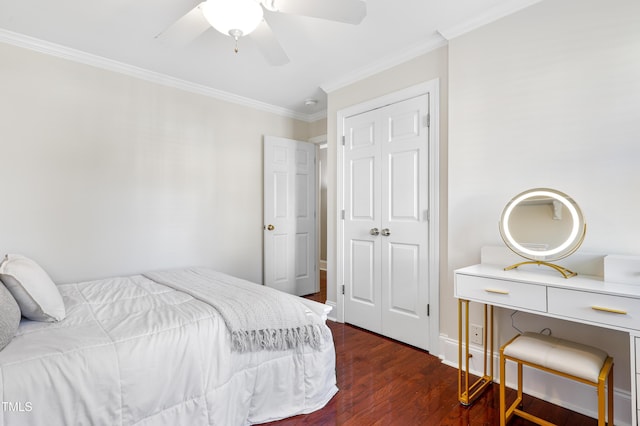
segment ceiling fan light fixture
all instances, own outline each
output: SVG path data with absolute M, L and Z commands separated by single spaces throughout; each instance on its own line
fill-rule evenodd
M 263 18 L 263 10 L 260 4 L 254 0 L 207 0 L 202 5 L 201 9 L 205 18 L 210 24 L 214 28 L 223 34 L 228 35 L 236 39 L 255 30 Z
M 278 8 L 276 4 L 276 0 L 262 0 L 261 2 L 264 8 L 268 10 L 273 12 L 277 12 L 278 10 Z

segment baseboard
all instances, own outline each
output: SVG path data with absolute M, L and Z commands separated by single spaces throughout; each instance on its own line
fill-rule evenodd
M 327 300 L 326 302 L 325 300 L 325 305 L 329 306 L 333 309 L 329 313 L 327 318 L 332 321 L 337 322 L 337 306 L 336 302 Z
M 595 388 L 587 385 L 525 366 L 523 372 L 524 393 L 596 419 L 597 417 L 597 393 Z M 615 421 L 616 425 L 631 426 L 631 393 L 614 387 L 614 399 Z M 452 339 L 445 335 L 440 335 L 441 362 L 458 369 L 458 339 Z M 470 345 L 470 374 L 481 375 L 483 370 L 483 352 L 481 346 Z M 517 375 L 515 364 L 508 361 L 506 374 L 508 387 L 515 388 Z M 499 353 L 495 351 L 492 358 L 494 370 L 494 381 L 499 384 Z

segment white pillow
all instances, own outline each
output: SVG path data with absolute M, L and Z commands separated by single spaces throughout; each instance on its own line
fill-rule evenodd
M 57 287 L 45 271 L 34 261 L 21 255 L 7 254 L 0 265 L 0 278 L 17 302 L 24 317 L 36 321 L 43 321 L 50 322 L 62 320 L 66 315 L 64 303 Z
M 2 350 L 12 339 L 15 335 L 20 322 L 21 315 L 19 307 L 16 301 L 4 285 L 0 284 L 0 350 Z

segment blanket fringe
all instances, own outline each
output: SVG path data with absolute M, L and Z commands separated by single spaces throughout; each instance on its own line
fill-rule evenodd
M 319 350 L 325 341 L 331 337 L 330 333 L 324 325 L 316 324 L 309 324 L 301 327 L 275 330 L 271 329 L 253 330 L 248 331 L 244 330 L 240 330 L 232 332 L 232 347 L 234 351 L 241 352 L 245 352 L 259 350 L 287 350 L 305 345 L 309 346 L 315 350 Z

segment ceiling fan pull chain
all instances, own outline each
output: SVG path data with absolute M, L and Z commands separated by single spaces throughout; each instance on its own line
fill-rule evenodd
M 230 30 L 229 31 L 229 35 L 234 38 L 235 42 L 235 46 L 234 51 L 236 53 L 238 53 L 239 49 L 238 46 L 238 42 L 239 38 L 243 35 L 243 32 L 241 30 L 237 29 L 232 29 Z

